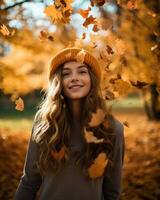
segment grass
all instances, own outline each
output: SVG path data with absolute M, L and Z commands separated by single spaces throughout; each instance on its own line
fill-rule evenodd
M 32 126 L 34 116 L 36 112 L 36 106 L 33 107 L 25 108 L 25 110 L 21 112 L 14 109 L 15 108 L 11 109 L 1 108 L 0 117 L 0 127 L 3 129 L 15 130 L 20 131 L 30 131 Z M 138 111 L 144 110 L 143 105 L 143 101 L 141 98 L 132 96 L 131 97 L 123 98 L 111 101 L 108 101 L 107 104 L 108 106 L 112 106 L 112 110 L 116 112 L 126 112 L 131 111 L 131 112 L 139 110 Z

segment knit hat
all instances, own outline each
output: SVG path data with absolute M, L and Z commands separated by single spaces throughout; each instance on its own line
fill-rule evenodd
M 101 80 L 101 72 L 98 60 L 91 54 L 87 51 L 81 48 L 74 47 L 70 48 L 66 48 L 60 51 L 52 58 L 50 66 L 48 73 L 49 81 L 57 69 L 60 65 L 66 63 L 64 62 L 73 61 L 77 61 L 78 63 L 78 59 L 76 59 L 82 55 L 83 59 L 83 63 L 91 67 L 96 76 L 97 76 L 98 80 Z M 82 54 L 80 55 L 78 57 L 78 54 Z

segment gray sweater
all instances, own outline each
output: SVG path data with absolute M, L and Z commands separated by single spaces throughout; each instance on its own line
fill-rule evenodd
M 107 165 L 104 176 L 97 179 L 93 181 L 91 180 L 86 180 L 80 173 L 81 168 L 75 168 L 74 162 L 77 154 L 73 154 L 70 159 L 65 165 L 63 169 L 60 173 L 55 176 L 54 177 L 50 171 L 43 178 L 35 166 L 35 162 L 37 159 L 38 151 L 38 147 L 36 143 L 30 138 L 24 166 L 23 174 L 21 178 L 17 189 L 15 195 L 14 200 L 35 200 L 37 194 L 39 190 L 40 193 L 39 200 L 118 200 L 122 189 L 122 171 L 124 156 L 125 147 L 124 136 L 124 129 L 122 124 L 118 120 L 114 118 L 115 130 L 116 136 L 116 140 L 114 144 L 114 158 L 113 156 L 114 167 L 112 168 L 108 165 Z M 79 150 L 83 147 L 81 135 L 77 133 L 72 135 L 74 135 L 70 143 L 70 147 L 73 152 Z M 34 126 L 33 124 L 31 135 L 32 135 Z

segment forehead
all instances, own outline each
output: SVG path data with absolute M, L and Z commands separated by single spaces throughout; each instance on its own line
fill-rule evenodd
M 69 69 L 67 70 L 71 69 L 70 70 L 74 69 L 78 68 L 76 69 L 81 68 L 88 68 L 88 66 L 86 64 L 74 61 L 70 61 L 65 63 L 64 64 L 62 68 L 64 70 L 65 69 Z

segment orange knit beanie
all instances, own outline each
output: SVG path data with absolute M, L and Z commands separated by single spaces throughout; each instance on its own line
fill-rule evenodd
M 50 80 L 57 69 L 60 65 L 66 63 L 64 62 L 73 61 L 77 61 L 78 63 L 77 55 L 81 53 L 82 53 L 84 57 L 83 58 L 83 62 L 87 65 L 91 67 L 96 76 L 97 76 L 98 80 L 101 80 L 101 72 L 98 60 L 91 54 L 87 51 L 81 48 L 73 47 L 71 48 L 67 48 L 63 49 L 60 51 L 52 58 L 50 66 L 48 72 L 48 76 L 49 80 Z

